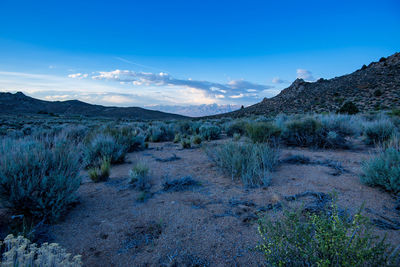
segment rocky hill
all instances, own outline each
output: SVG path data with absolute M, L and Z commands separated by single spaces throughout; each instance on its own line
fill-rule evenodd
M 75 115 L 93 117 L 104 117 L 138 119 L 143 119 L 147 120 L 152 119 L 156 120 L 173 119 L 181 119 L 187 117 L 179 115 L 157 111 L 149 110 L 137 107 L 107 107 L 99 105 L 93 105 L 76 100 L 64 101 L 48 101 L 40 100 L 27 96 L 20 92 L 14 94 L 10 93 L 0 93 L 0 114 L 14 115 L 23 114 L 52 114 L 70 116 Z
M 345 102 L 350 101 L 354 103 L 360 111 L 365 111 L 400 108 L 400 53 L 396 53 L 386 58 L 382 57 L 378 62 L 373 62 L 350 74 L 327 80 L 322 78 L 315 82 L 307 82 L 301 79 L 297 79 L 287 88 L 283 90 L 276 96 L 268 99 L 266 98 L 261 102 L 243 109 L 228 113 L 218 116 L 245 116 L 255 114 L 259 114 L 272 115 L 280 113 L 330 112 L 336 112 Z

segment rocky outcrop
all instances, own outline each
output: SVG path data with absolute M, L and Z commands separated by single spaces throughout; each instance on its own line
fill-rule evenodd
M 367 111 L 385 109 L 400 108 L 400 53 L 396 53 L 386 58 L 381 58 L 378 62 L 374 62 L 350 74 L 327 80 L 325 79 L 320 79 L 315 82 L 307 82 L 301 79 L 297 79 L 287 88 L 281 91 L 281 93 L 274 97 L 265 99 L 261 102 L 247 108 L 224 114 L 219 116 L 246 116 L 254 114 L 273 115 L 280 113 L 330 112 L 335 112 L 347 101 L 351 101 L 356 104 L 360 111 Z

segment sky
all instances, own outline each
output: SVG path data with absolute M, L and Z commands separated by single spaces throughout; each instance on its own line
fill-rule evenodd
M 211 113 L 217 113 L 220 106 L 223 111 L 257 103 L 265 97 L 272 97 L 288 86 L 298 77 L 311 82 L 319 78 L 331 78 L 353 72 L 363 65 L 400 51 L 400 0 L 362 1 L 284 1 L 225 0 L 147 1 L 48 1 L 0 0 L 0 91 L 14 92 L 21 91 L 30 96 L 46 100 L 64 100 L 77 99 L 90 103 L 111 106 L 137 106 L 182 113 L 189 108 L 194 114 L 199 106 L 204 113 L 209 105 Z

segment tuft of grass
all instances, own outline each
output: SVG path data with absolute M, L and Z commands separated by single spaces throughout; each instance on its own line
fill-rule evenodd
M 130 177 L 131 178 L 130 183 L 134 184 L 137 189 L 142 190 L 146 190 L 149 184 L 149 167 L 143 162 L 137 162 L 132 168 L 129 173 Z
M 100 166 L 101 167 L 94 167 L 89 169 L 88 172 L 89 176 L 91 180 L 97 183 L 97 182 L 106 181 L 109 177 L 111 164 L 109 159 L 104 158 Z
M 260 220 L 258 230 L 262 240 L 257 249 L 264 253 L 267 266 L 395 266 L 400 262 L 399 252 L 392 248 L 389 244 L 385 243 L 385 239 L 380 240 L 372 234 L 372 228 L 368 219 L 359 212 L 351 218 L 344 215 L 340 217 L 336 204 L 333 203 L 329 212 L 324 212 L 317 214 L 302 214 L 301 209 L 297 211 L 285 211 L 282 218 L 278 220 L 274 220 L 267 218 Z
M 240 179 L 244 185 L 249 187 L 268 186 L 270 183 L 271 177 L 271 173 L 275 168 L 278 163 L 279 154 L 279 150 L 266 144 L 249 144 L 232 142 L 228 142 L 221 145 L 212 150 L 208 148 L 207 152 L 221 169 L 232 177 L 232 179 Z

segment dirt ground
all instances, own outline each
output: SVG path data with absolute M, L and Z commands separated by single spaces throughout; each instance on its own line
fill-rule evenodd
M 369 156 L 370 151 L 363 149 L 356 151 L 313 150 L 307 149 L 282 149 L 281 159 L 300 154 L 322 164 L 297 165 L 283 162 L 273 174 L 272 185 L 266 188 L 247 189 L 240 183 L 221 173 L 202 148 L 198 148 L 182 150 L 179 145 L 171 143 L 150 144 L 150 150 L 132 153 L 127 156 L 127 163 L 113 166 L 109 181 L 95 184 L 86 177 L 79 191 L 80 204 L 71 210 L 62 222 L 51 227 L 50 232 L 54 242 L 59 243 L 72 253 L 82 255 L 85 266 L 262 266 L 263 260 L 261 253 L 252 250 L 259 240 L 256 223 L 258 216 L 273 216 L 280 203 L 291 205 L 284 197 L 309 191 L 329 193 L 337 192 L 339 207 L 354 213 L 364 202 L 366 214 L 372 218 L 384 218 L 387 222 L 399 220 L 400 214 L 396 209 L 396 201 L 391 195 L 378 189 L 365 186 L 360 183 L 358 176 L 361 161 Z M 141 193 L 129 186 L 129 170 L 137 160 L 144 160 L 150 168 L 151 184 L 151 195 L 143 202 L 137 201 Z M 194 187 L 187 191 L 173 192 L 164 192 L 162 188 L 165 181 L 179 178 L 189 176 L 201 183 L 201 186 Z M 377 234 L 388 233 L 389 241 L 395 244 L 400 242 L 400 230 L 381 230 L 377 227 Z M 158 161 L 174 155 L 180 159 L 168 162 Z M 340 161 L 340 168 L 322 163 Z M 215 141 L 209 145 L 224 141 Z

